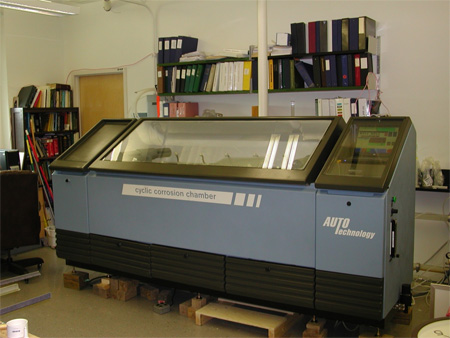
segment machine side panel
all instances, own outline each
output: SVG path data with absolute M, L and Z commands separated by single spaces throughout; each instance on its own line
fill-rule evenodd
M 115 270 L 121 271 L 139 276 L 150 277 L 151 264 L 150 259 L 150 245 L 113 238 L 103 236 L 91 235 L 90 237 L 91 251 L 91 260 L 92 264 Z
M 351 193 L 346 194 L 346 192 L 335 193 L 331 191 L 321 190 L 317 194 L 316 211 L 317 215 L 316 226 L 316 269 L 325 271 L 379 278 L 383 278 L 384 239 L 386 225 L 385 214 L 385 194 Z
M 316 271 L 316 294 L 315 305 L 317 310 L 338 313 L 350 316 L 375 320 L 382 320 L 383 298 L 383 279 L 359 276 L 330 272 L 320 271 Z
M 315 257 L 315 190 L 310 186 L 296 186 L 262 185 L 230 182 L 184 179 L 165 179 L 147 176 L 132 176 L 97 173 L 89 177 L 88 185 L 89 195 L 89 217 L 91 233 L 142 242 L 237 257 L 308 267 L 314 267 Z
M 58 257 L 73 261 L 78 262 L 85 264 L 91 264 L 91 251 L 90 236 L 89 234 L 71 231 L 57 228 L 57 241 L 56 252 Z
M 67 172 L 63 172 L 55 171 L 52 176 L 54 200 L 55 220 L 56 229 L 60 229 L 89 234 L 87 193 L 87 178 L 86 174 Z
M 314 308 L 314 280 L 315 274 L 314 269 L 278 264 L 227 257 L 226 260 L 226 292 L 230 294 L 260 299 L 277 303 L 288 304 L 301 307 L 310 308 Z
M 413 126 L 411 127 L 394 173 L 391 185 L 388 192 L 388 211 L 390 218 L 396 221 L 395 248 L 394 257 L 387 259 L 384 273 L 385 277 L 384 314 L 387 315 L 394 305 L 398 302 L 401 292 L 402 284 L 411 284 L 413 277 L 414 233 L 415 225 L 415 195 L 416 167 L 415 163 L 416 157 L 416 133 Z M 386 249 L 389 253 L 391 243 L 387 240 Z

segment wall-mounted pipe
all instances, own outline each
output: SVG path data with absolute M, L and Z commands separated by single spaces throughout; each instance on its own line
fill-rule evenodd
M 258 0 L 258 112 L 259 116 L 268 116 L 268 70 L 267 47 L 267 0 Z
M 413 267 L 413 270 L 417 271 L 415 272 L 424 271 L 438 273 L 444 273 L 444 269 L 442 266 L 430 265 L 425 264 L 415 263 Z

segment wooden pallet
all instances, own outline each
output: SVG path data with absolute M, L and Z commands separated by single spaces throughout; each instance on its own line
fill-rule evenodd
M 234 306 L 229 304 L 217 303 L 210 303 L 195 312 L 196 325 L 202 325 L 214 318 L 256 327 L 268 330 L 268 336 L 269 338 L 282 336 L 295 324 L 301 319 L 301 315 L 293 313 L 280 313 L 280 315 L 262 312 L 257 309 L 251 310 Z

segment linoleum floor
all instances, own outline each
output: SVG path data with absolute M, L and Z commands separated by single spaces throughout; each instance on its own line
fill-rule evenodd
M 267 330 L 214 319 L 202 326 L 197 326 L 193 320 L 179 314 L 177 305 L 194 295 L 180 289 L 176 291 L 170 312 L 162 315 L 153 312 L 154 302 L 141 297 L 136 297 L 126 302 L 112 299 L 102 298 L 94 294 L 90 286 L 79 291 L 63 287 L 63 274 L 71 271 L 72 267 L 66 265 L 64 260 L 57 257 L 55 250 L 48 247 L 42 247 L 14 256 L 14 260 L 29 257 L 40 257 L 45 260 L 41 270 L 41 276 L 18 282 L 20 291 L 1 296 L 1 309 L 50 293 L 51 298 L 13 311 L 0 316 L 2 322 L 17 318 L 26 318 L 29 323 L 29 332 L 39 337 L 267 337 Z M 413 308 L 412 321 L 410 325 L 396 324 L 388 322 L 385 328 L 381 330 L 381 334 L 387 334 L 397 337 L 410 337 L 413 328 L 429 319 L 429 307 L 423 298 L 418 298 Z M 361 326 L 357 331 L 349 331 L 356 326 L 349 323 L 344 327 L 342 323 L 330 322 L 327 325 L 329 337 L 358 337 L 359 333 L 366 333 L 375 337 L 376 328 Z M 292 337 L 301 337 L 306 322 L 310 318 L 305 316 L 303 320 L 289 331 L 285 336 Z M 102 272 L 90 272 L 90 278 L 102 276 Z M 2 279 L 13 276 L 3 273 Z M 28 271 L 35 271 L 34 267 Z

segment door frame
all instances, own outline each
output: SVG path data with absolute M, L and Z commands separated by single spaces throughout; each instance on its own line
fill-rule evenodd
M 73 86 L 72 85 L 73 95 L 73 102 L 75 107 L 80 107 L 80 77 L 86 76 L 103 75 L 122 74 L 123 80 L 123 90 L 124 106 L 123 108 L 124 114 L 123 118 L 126 118 L 128 111 L 128 105 L 127 74 L 127 70 L 126 66 L 121 68 L 116 68 L 94 69 L 82 69 L 73 71 L 71 75 Z M 82 115 L 80 111 L 80 126 L 81 124 Z

